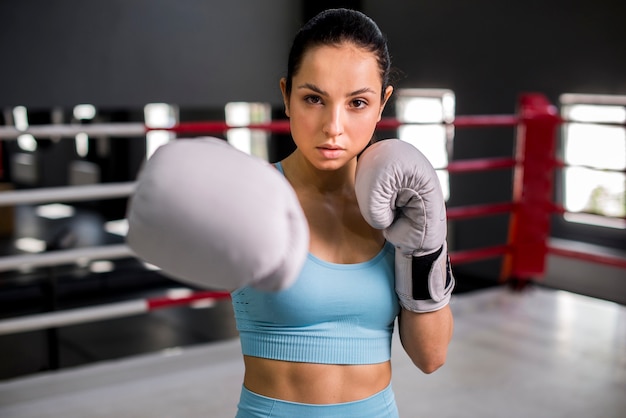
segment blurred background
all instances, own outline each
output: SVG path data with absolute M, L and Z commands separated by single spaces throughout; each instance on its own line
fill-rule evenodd
M 4 0 L 0 2 L 0 126 L 26 131 L 30 126 L 62 124 L 138 123 L 157 128 L 185 122 L 219 120 L 235 125 L 284 119 L 278 81 L 285 73 L 289 44 L 298 27 L 322 9 L 341 6 L 359 9 L 373 18 L 388 38 L 396 76 L 396 94 L 385 116 L 425 124 L 378 133 L 381 137 L 422 138 L 420 145 L 438 170 L 450 207 L 511 201 L 513 174 L 507 170 L 466 174 L 446 173 L 445 166 L 451 161 L 512 155 L 515 148 L 515 127 L 447 129 L 439 125 L 461 115 L 514 115 L 521 92 L 541 92 L 569 122 L 560 127 L 557 154 L 567 165 L 555 175 L 554 199 L 568 211 L 551 217 L 551 240 L 559 245 L 593 253 L 623 256 L 626 252 L 625 194 L 626 142 L 626 55 L 624 51 L 626 2 L 615 0 L 530 0 L 523 2 L 441 0 L 436 2 L 388 1 L 236 0 L 110 0 L 105 2 Z M 178 307 L 153 313 L 61 328 L 0 336 L 0 379 L 148 352 L 236 337 L 229 301 L 219 301 L 211 307 Z M 157 131 L 141 137 L 76 134 L 72 137 L 23 135 L 1 141 L 0 191 L 132 182 L 146 159 L 159 145 L 176 138 L 171 132 Z M 177 283 L 130 257 L 99 263 L 77 262 L 48 267 L 19 267 L 0 271 L 0 319 L 23 315 L 156 296 L 181 290 Z M 124 243 L 126 197 L 81 202 L 0 206 L 0 262 L 2 257 Z M 626 273 L 621 269 L 550 256 L 546 273 L 536 284 L 626 304 Z M 507 215 L 450 222 L 450 249 L 456 251 L 506 242 L 509 219 Z M 237 147 L 273 162 L 281 159 L 294 149 L 289 135 L 234 129 L 220 135 Z M 501 257 L 455 266 L 459 293 L 503 284 Z

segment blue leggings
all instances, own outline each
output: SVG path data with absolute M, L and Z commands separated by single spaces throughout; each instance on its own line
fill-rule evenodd
M 297 403 L 275 399 L 256 394 L 248 390 L 243 385 L 236 418 L 291 418 L 295 417 L 328 418 L 348 418 L 352 417 L 365 418 L 399 418 L 398 411 L 393 391 L 390 385 L 380 392 L 362 400 L 344 403 L 322 405 Z

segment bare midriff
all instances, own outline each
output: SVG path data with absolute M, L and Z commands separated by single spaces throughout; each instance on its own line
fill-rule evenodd
M 244 380 L 244 386 L 249 390 L 260 395 L 292 402 L 315 404 L 328 404 L 349 402 L 364 399 L 385 389 L 391 381 L 391 367 L 390 360 L 382 363 L 359 365 L 338 365 L 281 361 L 249 356 L 244 356 L 245 371 Z

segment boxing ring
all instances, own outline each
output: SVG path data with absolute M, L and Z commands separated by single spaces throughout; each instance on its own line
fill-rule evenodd
M 495 246 L 450 252 L 452 266 L 501 257 L 503 261 L 499 282 L 515 284 L 516 288 L 527 282 L 541 279 L 546 270 L 546 260 L 549 254 L 578 259 L 626 269 L 626 259 L 555 247 L 550 245 L 550 219 L 552 215 L 564 213 L 565 209 L 553 201 L 555 171 L 563 167 L 564 163 L 556 157 L 558 127 L 566 121 L 558 115 L 557 109 L 541 94 L 522 94 L 516 113 L 509 115 L 456 116 L 450 125 L 457 129 L 504 127 L 516 128 L 514 156 L 506 157 L 450 161 L 445 169 L 450 173 L 466 173 L 482 171 L 513 170 L 512 199 L 507 202 L 448 208 L 448 220 L 452 221 L 506 214 L 510 217 L 507 241 Z M 181 297 L 161 297 L 24 316 L 0 320 L 0 335 L 54 328 L 149 312 L 153 310 L 202 302 L 209 303 L 229 297 L 229 293 L 209 290 L 187 294 Z M 112 137 L 141 137 L 153 130 L 167 131 L 179 135 L 222 135 L 230 129 L 239 127 L 220 121 L 181 123 L 168 128 L 151 128 L 139 123 L 121 123 L 78 125 L 49 125 L 31 126 L 22 131 L 14 127 L 0 127 L 0 140 L 10 141 L 24 134 L 49 137 L 70 138 L 80 133 Z M 131 196 L 136 185 L 132 182 L 26 190 L 5 191 L 0 193 L 0 206 L 31 205 L 56 202 L 69 202 L 123 198 Z M 124 243 L 97 247 L 52 250 L 41 254 L 15 255 L 0 257 L 0 273 L 28 268 L 57 266 L 90 261 L 131 258 L 135 255 Z M 289 133 L 289 122 L 283 121 L 244 125 L 245 128 L 283 134 Z M 379 130 L 394 130 L 407 123 L 390 118 L 383 118 L 378 125 Z

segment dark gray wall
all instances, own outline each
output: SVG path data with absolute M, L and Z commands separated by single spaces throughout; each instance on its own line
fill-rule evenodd
M 458 114 L 510 112 L 520 91 L 542 91 L 554 102 L 563 92 L 626 94 L 626 55 L 624 51 L 626 4 L 623 0 L 536 0 L 514 1 L 488 0 L 448 0 L 426 1 L 389 0 L 383 1 L 365 0 L 363 9 L 375 19 L 388 36 L 395 64 L 407 75 L 400 84 L 411 86 L 452 88 L 456 93 Z
M 276 79 L 283 75 L 286 55 L 291 38 L 301 22 L 301 1 L 287 0 L 109 0 L 101 2 L 74 0 L 37 1 L 3 0 L 0 4 L 0 47 L 4 56 L 0 71 L 0 106 L 23 104 L 29 106 L 73 105 L 86 102 L 109 107 L 128 107 L 160 100 L 186 105 L 219 106 L 230 100 L 266 100 L 280 105 Z M 626 11 L 626 3 L 620 0 L 528 0 L 524 2 L 441 0 L 434 2 L 417 2 L 405 0 L 361 1 L 361 8 L 375 19 L 388 36 L 395 65 L 405 73 L 398 86 L 451 88 L 456 92 L 458 114 L 510 112 L 520 91 L 542 91 L 555 101 L 563 91 L 626 94 L 626 55 L 623 50 L 626 28 L 622 21 Z
M 221 107 L 228 101 L 268 101 L 280 104 L 278 80 L 283 73 L 290 40 L 300 24 L 299 2 L 291 0 L 117 0 L 95 1 L 69 0 L 1 0 L 0 5 L 0 47 L 3 57 L 0 67 L 0 106 L 25 105 L 31 107 L 71 106 L 81 103 L 90 103 L 105 107 L 131 107 L 161 101 L 187 106 Z

